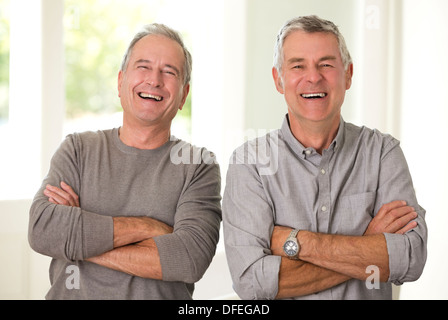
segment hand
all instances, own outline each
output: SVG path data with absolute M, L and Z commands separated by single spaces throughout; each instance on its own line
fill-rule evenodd
M 50 202 L 55 204 L 76 207 L 80 207 L 79 196 L 75 193 L 71 187 L 64 182 L 61 182 L 61 188 L 55 187 L 56 186 L 47 185 L 45 191 L 44 189 L 44 194 L 48 197 Z
M 365 231 L 364 235 L 370 235 L 382 233 L 390 233 L 403 234 L 416 227 L 418 222 L 412 221 L 418 216 L 413 207 L 407 206 L 405 201 L 395 201 L 390 203 L 383 205 L 376 216 L 372 220 L 369 224 L 366 231 Z

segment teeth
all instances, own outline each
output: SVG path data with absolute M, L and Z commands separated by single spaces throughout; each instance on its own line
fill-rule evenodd
M 313 93 L 311 94 L 302 94 L 301 96 L 304 98 L 323 98 L 328 94 L 324 93 Z
M 139 93 L 139 95 L 141 98 L 150 99 L 155 99 L 157 101 L 161 101 L 163 98 L 161 96 L 157 96 L 145 93 Z

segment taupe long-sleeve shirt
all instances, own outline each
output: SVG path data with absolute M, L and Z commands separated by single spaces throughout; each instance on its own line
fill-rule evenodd
M 384 204 L 397 200 L 404 200 L 416 209 L 418 226 L 404 235 L 385 234 L 389 256 L 390 277 L 388 283 L 381 283 L 380 289 L 369 289 L 364 281 L 353 279 L 322 292 L 299 298 L 310 299 L 391 299 L 391 283 L 400 284 L 418 279 L 423 270 L 426 260 L 427 227 L 424 219 L 426 211 L 418 205 L 407 164 L 398 141 L 389 135 L 341 121 L 337 136 L 328 149 L 321 155 L 311 148 L 304 148 L 291 133 L 287 115 L 282 128 L 245 144 L 235 151 L 230 162 L 223 202 L 223 224 L 227 257 L 236 292 L 244 299 L 274 299 L 278 291 L 278 276 L 281 258 L 270 254 L 271 233 L 275 225 L 322 233 L 361 236 L 374 216 Z
M 195 282 L 200 279 L 213 258 L 218 240 L 221 217 L 220 196 L 220 171 L 211 154 L 205 149 L 199 149 L 173 137 L 165 144 L 156 150 L 141 150 L 124 145 L 118 136 L 118 129 L 69 135 L 54 155 L 49 173 L 36 195 L 30 210 L 29 240 L 33 249 L 52 258 L 50 269 L 51 288 L 46 297 L 50 299 L 191 299 Z M 103 253 L 113 249 L 113 216 L 146 216 L 154 218 L 174 227 L 173 233 L 154 238 L 159 252 L 164 281 L 140 278 L 94 264 L 83 260 Z M 43 193 L 47 183 L 58 187 L 61 181 L 68 183 L 80 197 L 80 208 L 51 204 Z

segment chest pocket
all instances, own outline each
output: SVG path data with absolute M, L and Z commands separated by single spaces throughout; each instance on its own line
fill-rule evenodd
M 340 201 L 340 208 L 338 212 L 340 216 L 338 218 L 339 222 L 337 230 L 333 230 L 338 234 L 358 236 L 363 235 L 368 225 L 374 216 L 374 208 L 376 196 L 376 192 L 370 192 L 366 193 L 358 194 L 342 197 Z

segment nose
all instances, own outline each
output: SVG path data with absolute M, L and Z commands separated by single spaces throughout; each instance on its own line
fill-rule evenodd
M 156 88 L 163 86 L 163 82 L 161 74 L 162 73 L 157 70 L 152 70 L 152 71 L 148 73 L 145 82 L 149 85 Z
M 308 69 L 305 76 L 306 81 L 310 82 L 311 83 L 317 83 L 322 79 L 322 75 L 319 70 L 320 69 L 314 68 L 308 68 Z

